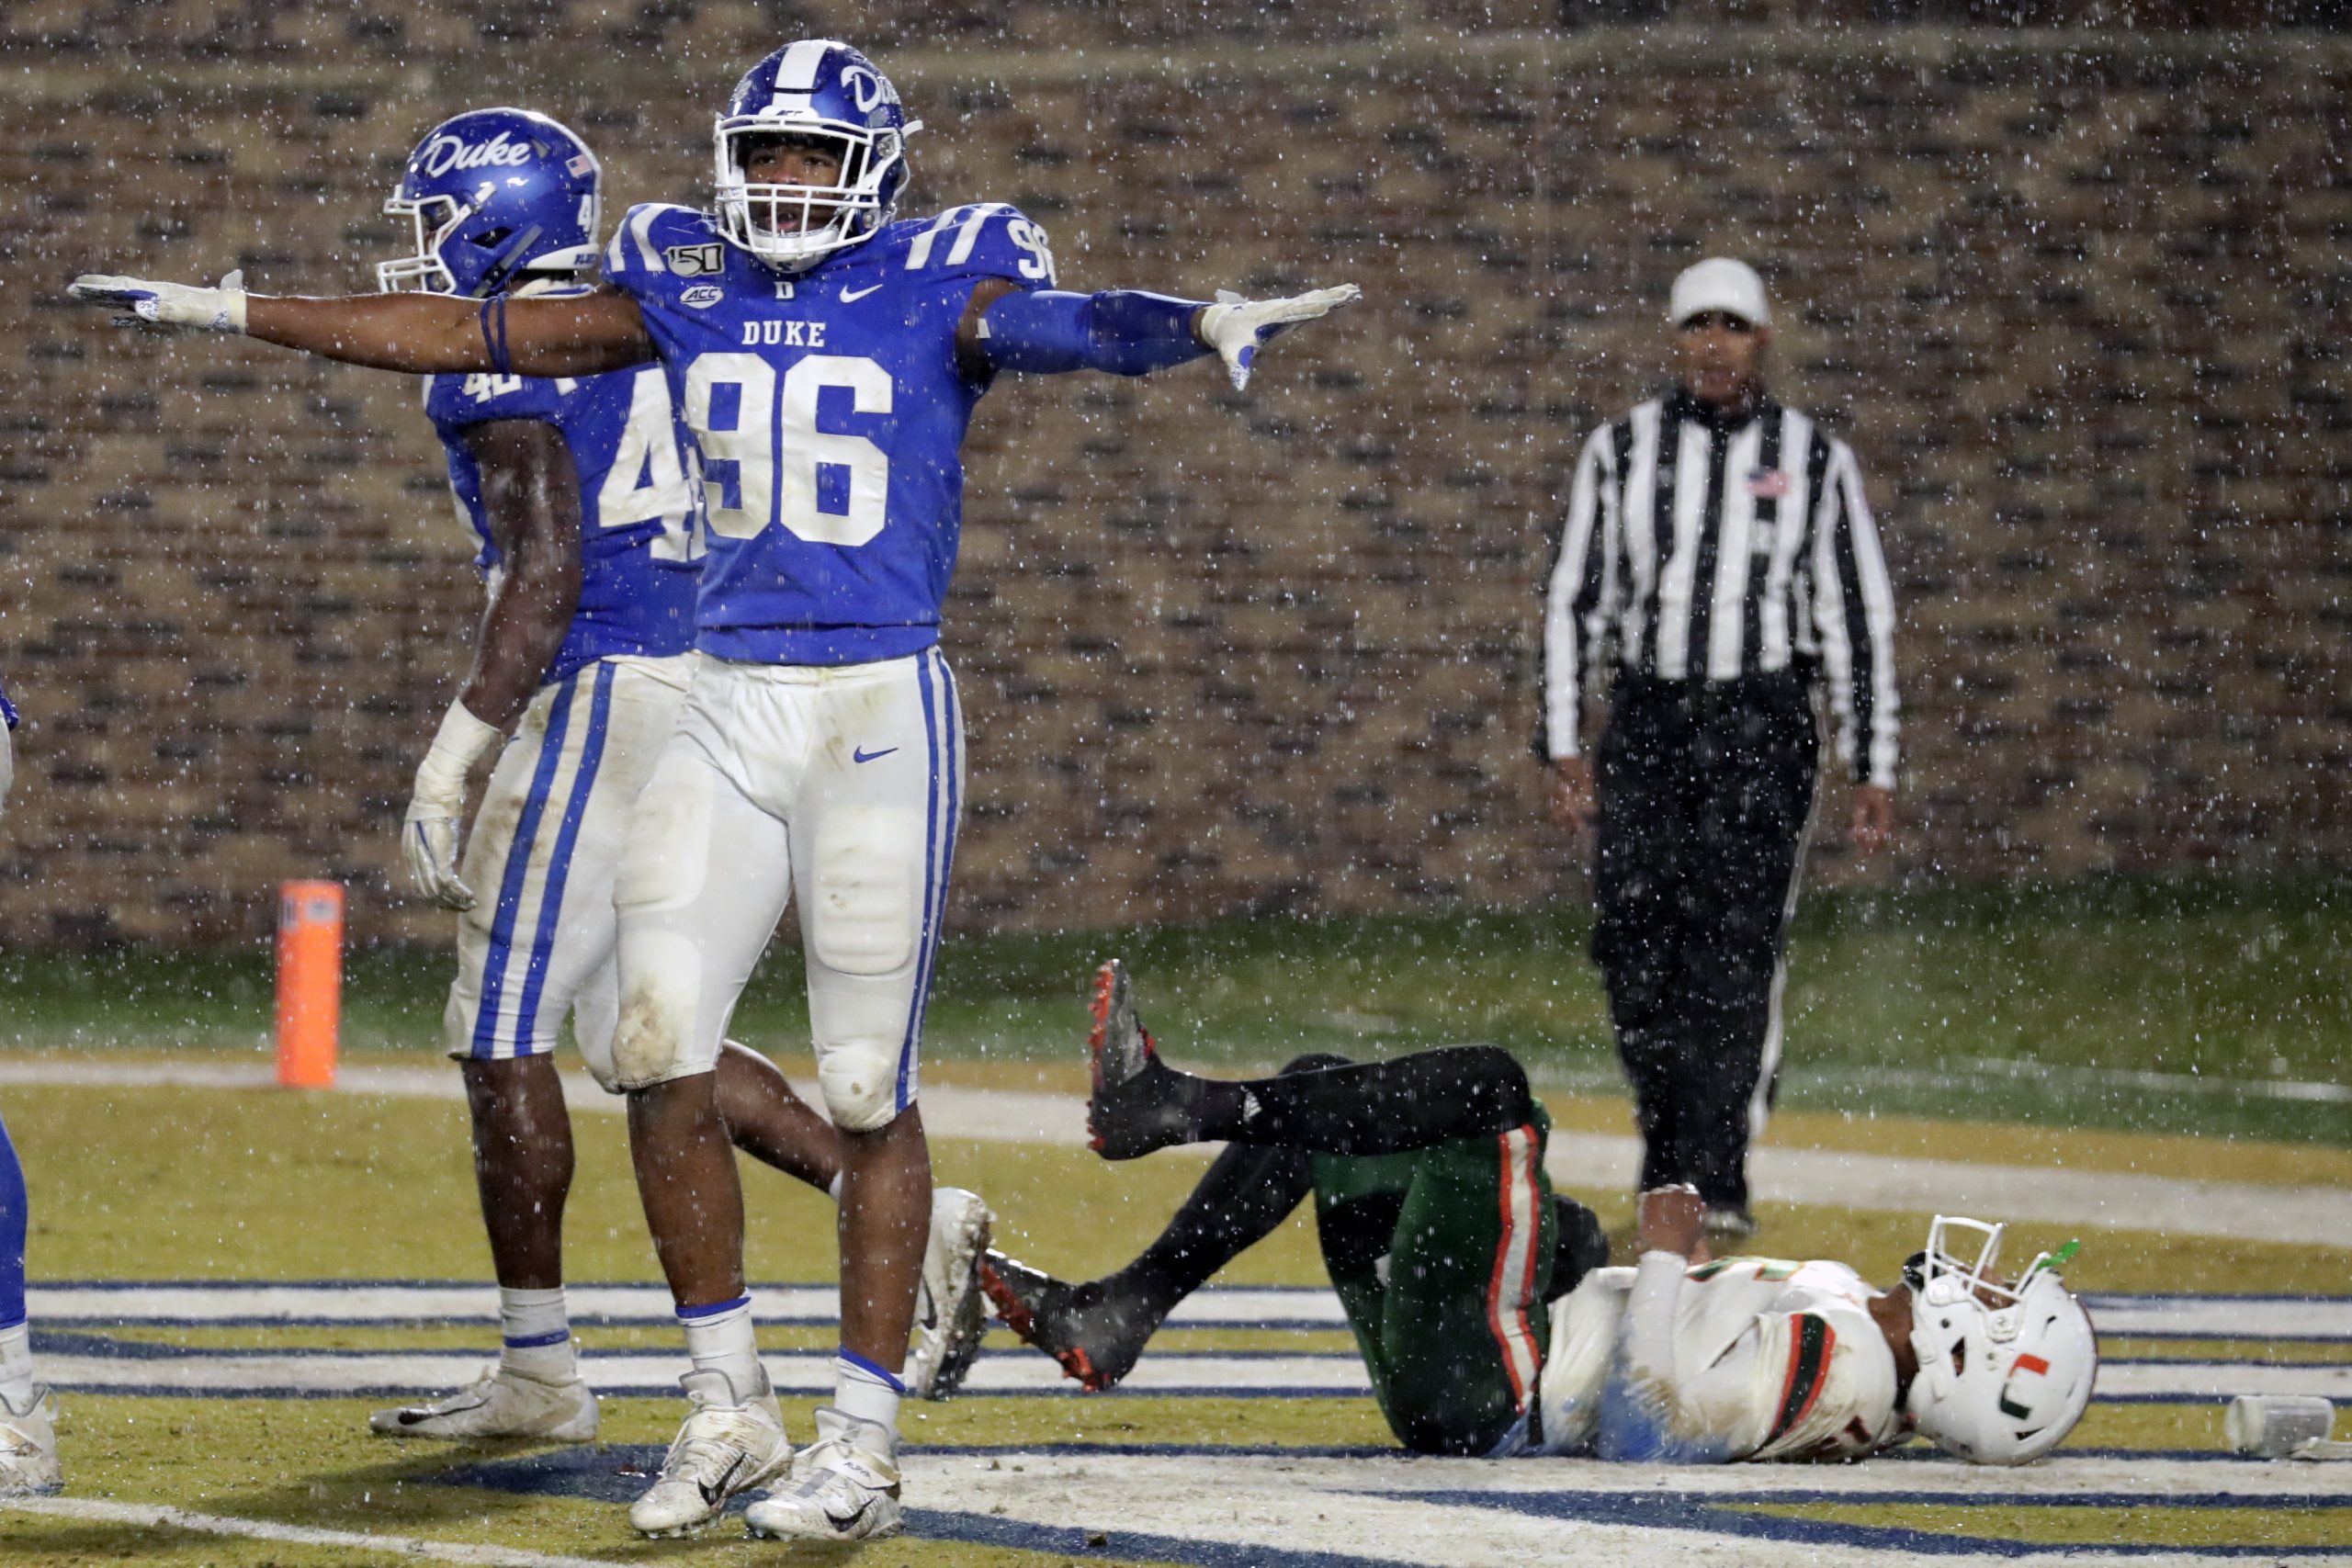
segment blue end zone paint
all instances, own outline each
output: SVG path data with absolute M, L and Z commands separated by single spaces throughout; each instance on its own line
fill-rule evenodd
M 2180 1545 L 2108 1542 L 2056 1544 L 1781 1517 L 1746 1511 L 1756 1506 L 1817 1505 L 2052 1508 L 2082 1506 L 2142 1510 L 2165 1507 L 2272 1511 L 2287 1508 L 2352 1508 L 2352 1497 L 2322 1495 L 2267 1496 L 2228 1494 L 2198 1495 L 1899 1493 L 1871 1494 L 1792 1491 L 1706 1496 L 1647 1490 L 1636 1493 L 1555 1493 L 1423 1492 L 1367 1489 L 1360 1495 L 1387 1501 L 1466 1507 L 1598 1524 L 1692 1531 L 1802 1545 L 1841 1546 L 1887 1553 L 2017 1558 L 2054 1555 L 2285 1559 L 2343 1557 L 2340 1546 Z

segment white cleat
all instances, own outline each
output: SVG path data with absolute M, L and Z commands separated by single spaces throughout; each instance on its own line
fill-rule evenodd
M 648 1538 L 686 1535 L 722 1515 L 729 1498 L 789 1474 L 794 1456 L 786 1438 L 780 1409 L 763 1368 L 754 1389 L 739 1393 L 722 1371 L 692 1371 L 681 1378 L 693 1407 L 673 1440 L 656 1482 L 629 1507 L 630 1524 Z
M 53 1428 L 54 1404 L 46 1389 L 34 1389 L 21 1409 L 0 1395 L 0 1498 L 54 1493 L 62 1488 L 62 1472 Z
M 379 1436 L 465 1440 L 509 1438 L 529 1438 L 569 1442 L 593 1441 L 598 1430 L 599 1408 L 595 1396 L 578 1377 L 560 1383 L 543 1382 L 501 1365 L 492 1367 L 471 1385 L 430 1403 L 375 1412 L 369 1418 L 369 1429 Z
M 793 1484 L 748 1506 L 744 1519 L 752 1535 L 766 1538 L 855 1541 L 898 1534 L 903 1525 L 895 1435 L 880 1424 L 859 1419 L 832 1407 L 820 1407 L 814 1416 L 820 1441 L 803 1452 Z
M 977 1193 L 944 1186 L 934 1190 L 930 1230 L 918 1293 L 913 1335 L 902 1378 L 907 1392 L 917 1398 L 945 1400 L 961 1385 L 978 1354 L 987 1330 L 987 1313 L 977 1267 L 990 1240 L 991 1213 Z

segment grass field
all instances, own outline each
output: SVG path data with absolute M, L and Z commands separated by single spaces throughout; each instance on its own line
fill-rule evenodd
M 2095 884 L 2054 889 L 1818 897 L 1798 935 L 1790 998 L 1792 1079 L 1772 1148 L 2098 1177 L 2125 1211 L 2020 1224 L 2023 1248 L 2085 1237 L 2072 1281 L 2104 1301 L 2102 1398 L 2053 1463 L 1994 1473 L 1910 1457 L 1847 1469 L 1634 1474 L 1576 1461 L 1403 1461 L 1363 1394 L 1223 1386 L 1238 1371 L 1344 1381 L 1354 1360 L 1340 1325 L 1252 1326 L 1252 1289 L 1320 1285 L 1312 1223 L 1300 1216 L 1219 1278 L 1216 1301 L 1245 1316 L 1165 1333 L 1144 1363 L 1176 1380 L 1097 1399 L 1057 1390 L 1049 1367 L 999 1331 L 963 1399 L 909 1410 L 911 1535 L 870 1548 L 789 1551 L 720 1529 L 690 1542 L 638 1541 L 620 1514 L 675 1425 L 676 1401 L 634 1384 L 606 1398 L 604 1440 L 593 1450 L 396 1448 L 364 1435 L 364 1414 L 401 1388 L 254 1393 L 349 1358 L 377 1368 L 469 1365 L 495 1344 L 491 1325 L 468 1314 L 197 1320 L 126 1303 L 120 1320 L 40 1323 L 39 1355 L 81 1379 L 61 1425 L 70 1487 L 47 1513 L 0 1508 L 0 1562 L 230 1564 L 808 1562 L 933 1568 L 1165 1563 L 1304 1568 L 1563 1561 L 1858 1563 L 2064 1552 L 2069 1562 L 2352 1560 L 2352 1468 L 2241 1462 L 2222 1456 L 2221 1390 L 2352 1392 L 2352 1247 L 2132 1228 L 2132 1183 L 2160 1175 L 2300 1201 L 2352 1186 L 2352 1108 L 2327 1097 L 2351 1034 L 2337 884 Z M 368 1281 L 486 1280 L 461 1108 L 431 1049 L 447 959 L 430 953 L 355 954 L 348 994 L 349 1081 L 390 1068 L 403 1089 L 317 1093 L 139 1080 L 141 1072 L 262 1068 L 268 976 L 256 957 L 1 957 L 0 1100 L 32 1179 L 35 1281 L 292 1281 L 321 1302 Z M 1472 1037 L 1505 1042 L 1537 1065 L 1563 1145 L 1626 1131 L 1579 916 L 1297 923 L 952 942 L 935 1010 L 931 1095 L 1058 1094 L 1074 1134 L 1085 971 L 1101 952 L 1129 955 L 1171 1054 L 1216 1063 L 1271 1062 L 1307 1046 L 1383 1051 Z M 1121 1263 L 1169 1213 L 1201 1167 L 1179 1154 L 1107 1167 L 1060 1134 L 936 1137 L 938 1175 L 989 1196 L 1005 1247 L 1075 1277 Z M 610 1104 L 591 1092 L 575 1119 L 581 1166 L 566 1231 L 574 1281 L 657 1280 Z M 1758 1204 L 1771 1252 L 1846 1258 L 1882 1280 L 1920 1242 L 1925 1215 L 1831 1190 Z M 832 1211 L 825 1199 L 762 1170 L 748 1175 L 750 1273 L 768 1282 L 832 1279 Z M 665 1386 L 677 1337 L 655 1315 L 582 1323 L 590 1366 L 647 1365 Z M 823 1317 L 763 1320 L 762 1346 L 787 1385 L 832 1343 Z M 779 964 L 740 1021 L 747 1037 L 799 1041 L 797 977 Z M 119 1072 L 120 1082 L 45 1081 L 59 1063 Z M 225 1357 L 257 1382 L 194 1392 Z M 1582 1192 L 1622 1235 L 1625 1194 Z M 2163 1328 L 2165 1303 L 2192 1310 L 2191 1329 Z M 785 1400 L 798 1434 L 816 1398 Z
M 2352 1102 L 2300 1087 L 2338 1088 L 2352 1041 L 2352 882 L 2317 878 L 2125 880 L 1811 896 L 1802 907 L 1792 945 L 1783 1104 L 1854 1114 L 1953 1114 L 2060 1124 L 2352 1145 Z M 1548 911 L 1343 921 L 1281 919 L 1079 935 L 954 936 L 943 950 L 926 1048 L 930 1058 L 1054 1062 L 1069 1047 L 1074 1004 L 1100 955 L 1125 954 L 1142 983 L 1148 1015 L 1172 1049 L 1210 1064 L 1273 1064 L 1310 1048 L 1370 1054 L 1478 1039 L 1511 1047 L 1543 1083 L 1580 1092 L 1617 1092 L 1600 983 L 1586 955 L 1589 912 L 1566 907 Z M 146 953 L 0 953 L 1 1043 L 257 1048 L 268 1023 L 270 973 L 266 948 L 193 958 Z M 354 1047 L 433 1048 L 449 964 L 437 950 L 386 949 L 352 953 L 346 979 L 345 1041 Z M 784 1055 L 806 1049 L 798 964 L 782 949 L 756 978 L 736 1021 L 739 1035 Z

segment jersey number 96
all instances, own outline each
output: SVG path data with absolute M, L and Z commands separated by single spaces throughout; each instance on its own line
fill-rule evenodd
M 881 532 L 887 517 L 889 475 L 888 456 L 865 436 L 820 431 L 816 425 L 820 396 L 830 388 L 847 391 L 857 414 L 888 414 L 893 410 L 894 388 L 888 371 L 869 357 L 811 354 L 800 358 L 779 378 L 773 365 L 756 354 L 717 352 L 697 356 L 685 376 L 684 418 L 699 435 L 711 530 L 727 538 L 748 539 L 761 533 L 772 515 L 788 531 L 809 543 L 861 547 Z M 846 472 L 846 506 L 820 509 L 820 470 L 828 466 Z

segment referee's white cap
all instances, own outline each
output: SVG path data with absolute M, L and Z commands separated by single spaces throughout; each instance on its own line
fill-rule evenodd
M 1727 257 L 1712 257 L 1695 264 L 1679 274 L 1671 287 L 1669 321 L 1678 326 L 1698 314 L 1713 311 L 1727 312 L 1755 326 L 1770 325 L 1770 316 L 1763 283 L 1758 273 L 1746 263 Z

